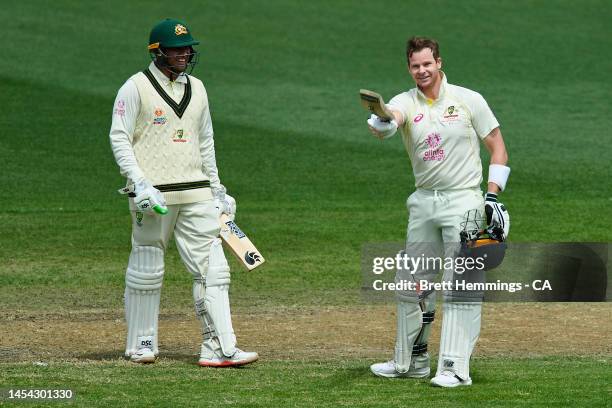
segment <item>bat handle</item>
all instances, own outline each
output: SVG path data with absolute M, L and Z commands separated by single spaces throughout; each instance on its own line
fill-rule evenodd
M 164 215 L 168 213 L 168 209 L 159 205 L 155 205 L 153 208 L 153 210 L 157 213 L 161 215 Z

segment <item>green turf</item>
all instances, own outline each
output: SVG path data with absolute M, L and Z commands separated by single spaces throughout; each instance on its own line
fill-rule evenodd
M 472 370 L 475 386 L 450 391 L 430 386 L 427 380 L 377 378 L 368 372 L 369 361 L 334 362 L 300 361 L 282 361 L 263 363 L 241 369 L 221 370 L 199 368 L 192 362 L 164 359 L 153 366 L 134 366 L 118 360 L 95 362 L 50 363 L 46 366 L 38 366 L 31 363 L 4 365 L 0 377 L 5 388 L 22 388 L 71 389 L 75 394 L 74 405 L 92 407 L 120 405 L 139 406 L 169 406 L 334 407 L 395 407 L 399 406 L 450 407 L 490 406 L 501 407 L 533 406 L 550 407 L 584 406 L 586 400 L 591 408 L 607 406 L 609 393 L 592 391 L 605 389 L 608 384 L 605 377 L 609 371 L 608 360 L 592 358 L 557 358 L 522 359 L 475 359 Z M 44 406 L 57 406 L 58 402 L 51 402 Z
M 402 49 L 407 34 L 426 33 L 440 38 L 447 73 L 452 81 L 478 90 L 486 96 L 502 124 L 513 170 L 507 191 L 502 197 L 512 216 L 513 241 L 611 241 L 612 206 L 611 167 L 604 153 L 610 146 L 608 100 L 610 58 L 599 58 L 606 51 L 608 2 L 588 2 L 577 7 L 566 1 L 552 7 L 529 3 L 494 8 L 483 2 L 469 8 L 435 2 L 415 15 L 411 7 L 396 5 L 401 11 L 385 18 L 368 4 L 357 6 L 345 3 L 335 11 L 314 3 L 255 6 L 245 2 L 232 7 L 187 5 L 185 11 L 201 44 L 202 59 L 195 72 L 207 85 L 212 106 L 219 166 L 223 181 L 238 200 L 238 220 L 269 260 L 264 272 L 254 275 L 238 274 L 234 280 L 237 301 L 259 297 L 284 303 L 290 298 L 352 303 L 351 287 L 358 287 L 359 250 L 364 242 L 402 241 L 405 231 L 404 199 L 414 187 L 409 164 L 398 137 L 383 144 L 370 137 L 363 122 L 365 116 L 357 102 L 356 90 L 363 86 L 375 88 L 389 96 L 411 85 L 404 68 Z M 6 23 L 8 49 L 19 50 L 18 41 L 28 42 L 33 50 L 19 53 L 0 67 L 3 139 L 0 156 L 4 162 L 0 246 L 0 294 L 16 307 L 64 308 L 66 297 L 57 296 L 66 289 L 94 285 L 103 293 L 112 293 L 119 286 L 129 245 L 129 221 L 124 201 L 115 191 L 123 182 L 114 164 L 107 137 L 112 101 L 117 88 L 133 72 L 147 64 L 143 47 L 149 27 L 166 8 L 147 7 L 136 14 L 132 6 L 109 7 L 102 15 L 77 3 L 60 3 L 52 11 L 37 3 L 14 4 L 0 11 L 18 16 Z M 171 254 L 167 287 L 186 279 L 177 257 Z M 113 296 L 102 296 L 103 301 L 87 300 L 111 307 L 119 303 Z M 33 301 L 14 288 L 45 294 Z M 424 24 L 438 12 L 442 26 Z M 562 26 L 571 20 L 573 36 Z M 375 26 L 377 36 L 365 35 Z M 449 34 L 461 27 L 460 36 Z M 488 20 L 474 23 L 475 16 Z M 490 29 L 503 24 L 504 30 Z
M 405 70 L 404 49 L 406 37 L 420 33 L 438 38 L 449 82 L 475 89 L 485 96 L 501 123 L 513 172 L 502 198 L 512 216 L 512 241 L 612 241 L 612 201 L 609 91 L 612 87 L 611 2 L 604 0 L 539 2 L 530 0 L 512 1 L 426 2 L 282 1 L 182 2 L 173 6 L 165 2 L 126 1 L 86 2 L 62 0 L 51 3 L 39 1 L 5 3 L 0 9 L 4 55 L 0 68 L 0 162 L 0 297 L 3 310 L 61 312 L 68 309 L 120 309 L 124 270 L 129 251 L 130 225 L 125 201 L 115 191 L 123 184 L 107 140 L 114 94 L 124 81 L 148 63 L 145 47 L 151 24 L 173 12 L 173 17 L 186 18 L 200 42 L 201 61 L 194 73 L 204 81 L 210 98 L 221 179 L 238 201 L 237 220 L 268 259 L 266 267 L 254 273 L 235 272 L 231 298 L 238 307 L 267 310 L 285 305 L 353 304 L 359 300 L 361 246 L 368 242 L 402 241 L 405 233 L 405 200 L 414 187 L 409 162 L 398 137 L 382 144 L 368 134 L 357 94 L 359 87 L 373 88 L 388 97 L 413 86 Z M 399 404 L 423 386 L 397 385 L 368 377 L 363 363 L 327 364 L 269 362 L 254 369 L 208 374 L 230 389 L 234 380 L 245 387 L 242 396 L 214 394 L 218 402 L 266 404 L 275 399 L 307 407 L 310 402 L 375 405 L 382 396 Z M 602 371 L 599 362 L 552 360 L 532 361 L 480 360 L 476 380 L 484 385 L 458 393 L 463 403 L 474 396 L 507 407 L 526 401 L 545 406 L 599 399 L 599 394 L 587 394 Z M 88 404 L 115 404 L 131 390 L 110 377 L 133 375 L 126 365 L 110 362 L 59 365 L 49 382 L 75 381 Z M 168 381 L 198 392 L 217 389 L 188 364 L 170 361 L 153 368 L 141 368 L 160 385 Z M 168 253 L 163 303 L 168 309 L 190 307 L 189 279 L 173 247 Z M 33 386 L 42 369 L 21 365 L 2 365 L 3 376 Z M 188 401 L 188 394 L 165 386 L 141 398 Z M 454 405 L 448 397 L 436 392 L 421 394 L 439 406 Z M 505 382 L 508 371 L 517 377 Z M 114 385 L 112 395 L 104 384 Z M 302 385 L 301 372 L 309 379 Z

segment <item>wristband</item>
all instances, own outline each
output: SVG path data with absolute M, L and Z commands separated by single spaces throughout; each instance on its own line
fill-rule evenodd
M 488 202 L 497 202 L 497 194 L 489 192 L 488 192 L 485 197 L 485 201 Z
M 490 164 L 489 169 L 489 173 L 488 182 L 494 183 L 499 187 L 501 191 L 504 191 L 510 172 L 510 168 L 504 165 L 496 164 Z

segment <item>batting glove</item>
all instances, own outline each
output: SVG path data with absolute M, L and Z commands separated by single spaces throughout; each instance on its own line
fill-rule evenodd
M 367 121 L 370 128 L 373 132 L 375 136 L 381 140 L 386 139 L 394 135 L 398 128 L 397 122 L 394 119 L 389 122 L 382 121 L 377 115 L 372 114 Z
M 236 211 L 236 202 L 234 198 L 226 193 L 226 190 L 224 186 L 219 187 L 221 188 L 213 188 L 213 194 L 215 201 L 216 206 L 220 214 L 224 213 L 229 216 L 231 220 L 234 220 L 235 215 Z
M 488 226 L 487 231 L 500 240 L 506 240 L 509 234 L 510 222 L 510 216 L 505 206 L 497 201 L 497 194 L 493 193 L 487 193 L 485 199 L 485 212 Z
M 161 215 L 165 214 L 168 212 L 164 198 L 161 192 L 157 189 L 147 180 L 143 180 L 136 184 L 134 188 L 135 197 L 134 202 L 138 210 L 144 212 L 155 212 Z

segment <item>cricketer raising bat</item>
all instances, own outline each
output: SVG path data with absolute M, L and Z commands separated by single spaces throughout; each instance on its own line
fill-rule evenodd
M 381 95 L 373 91 L 368 90 L 364 89 L 360 89 L 360 98 L 362 106 L 367 110 L 374 114 L 378 116 L 382 121 L 389 122 L 394 119 L 393 113 L 387 108 Z
M 264 263 L 266 261 L 257 249 L 248 238 L 236 224 L 235 222 L 231 220 L 227 214 L 221 214 L 220 221 L 221 227 L 220 236 L 222 240 L 238 259 L 247 270 L 252 270 Z

